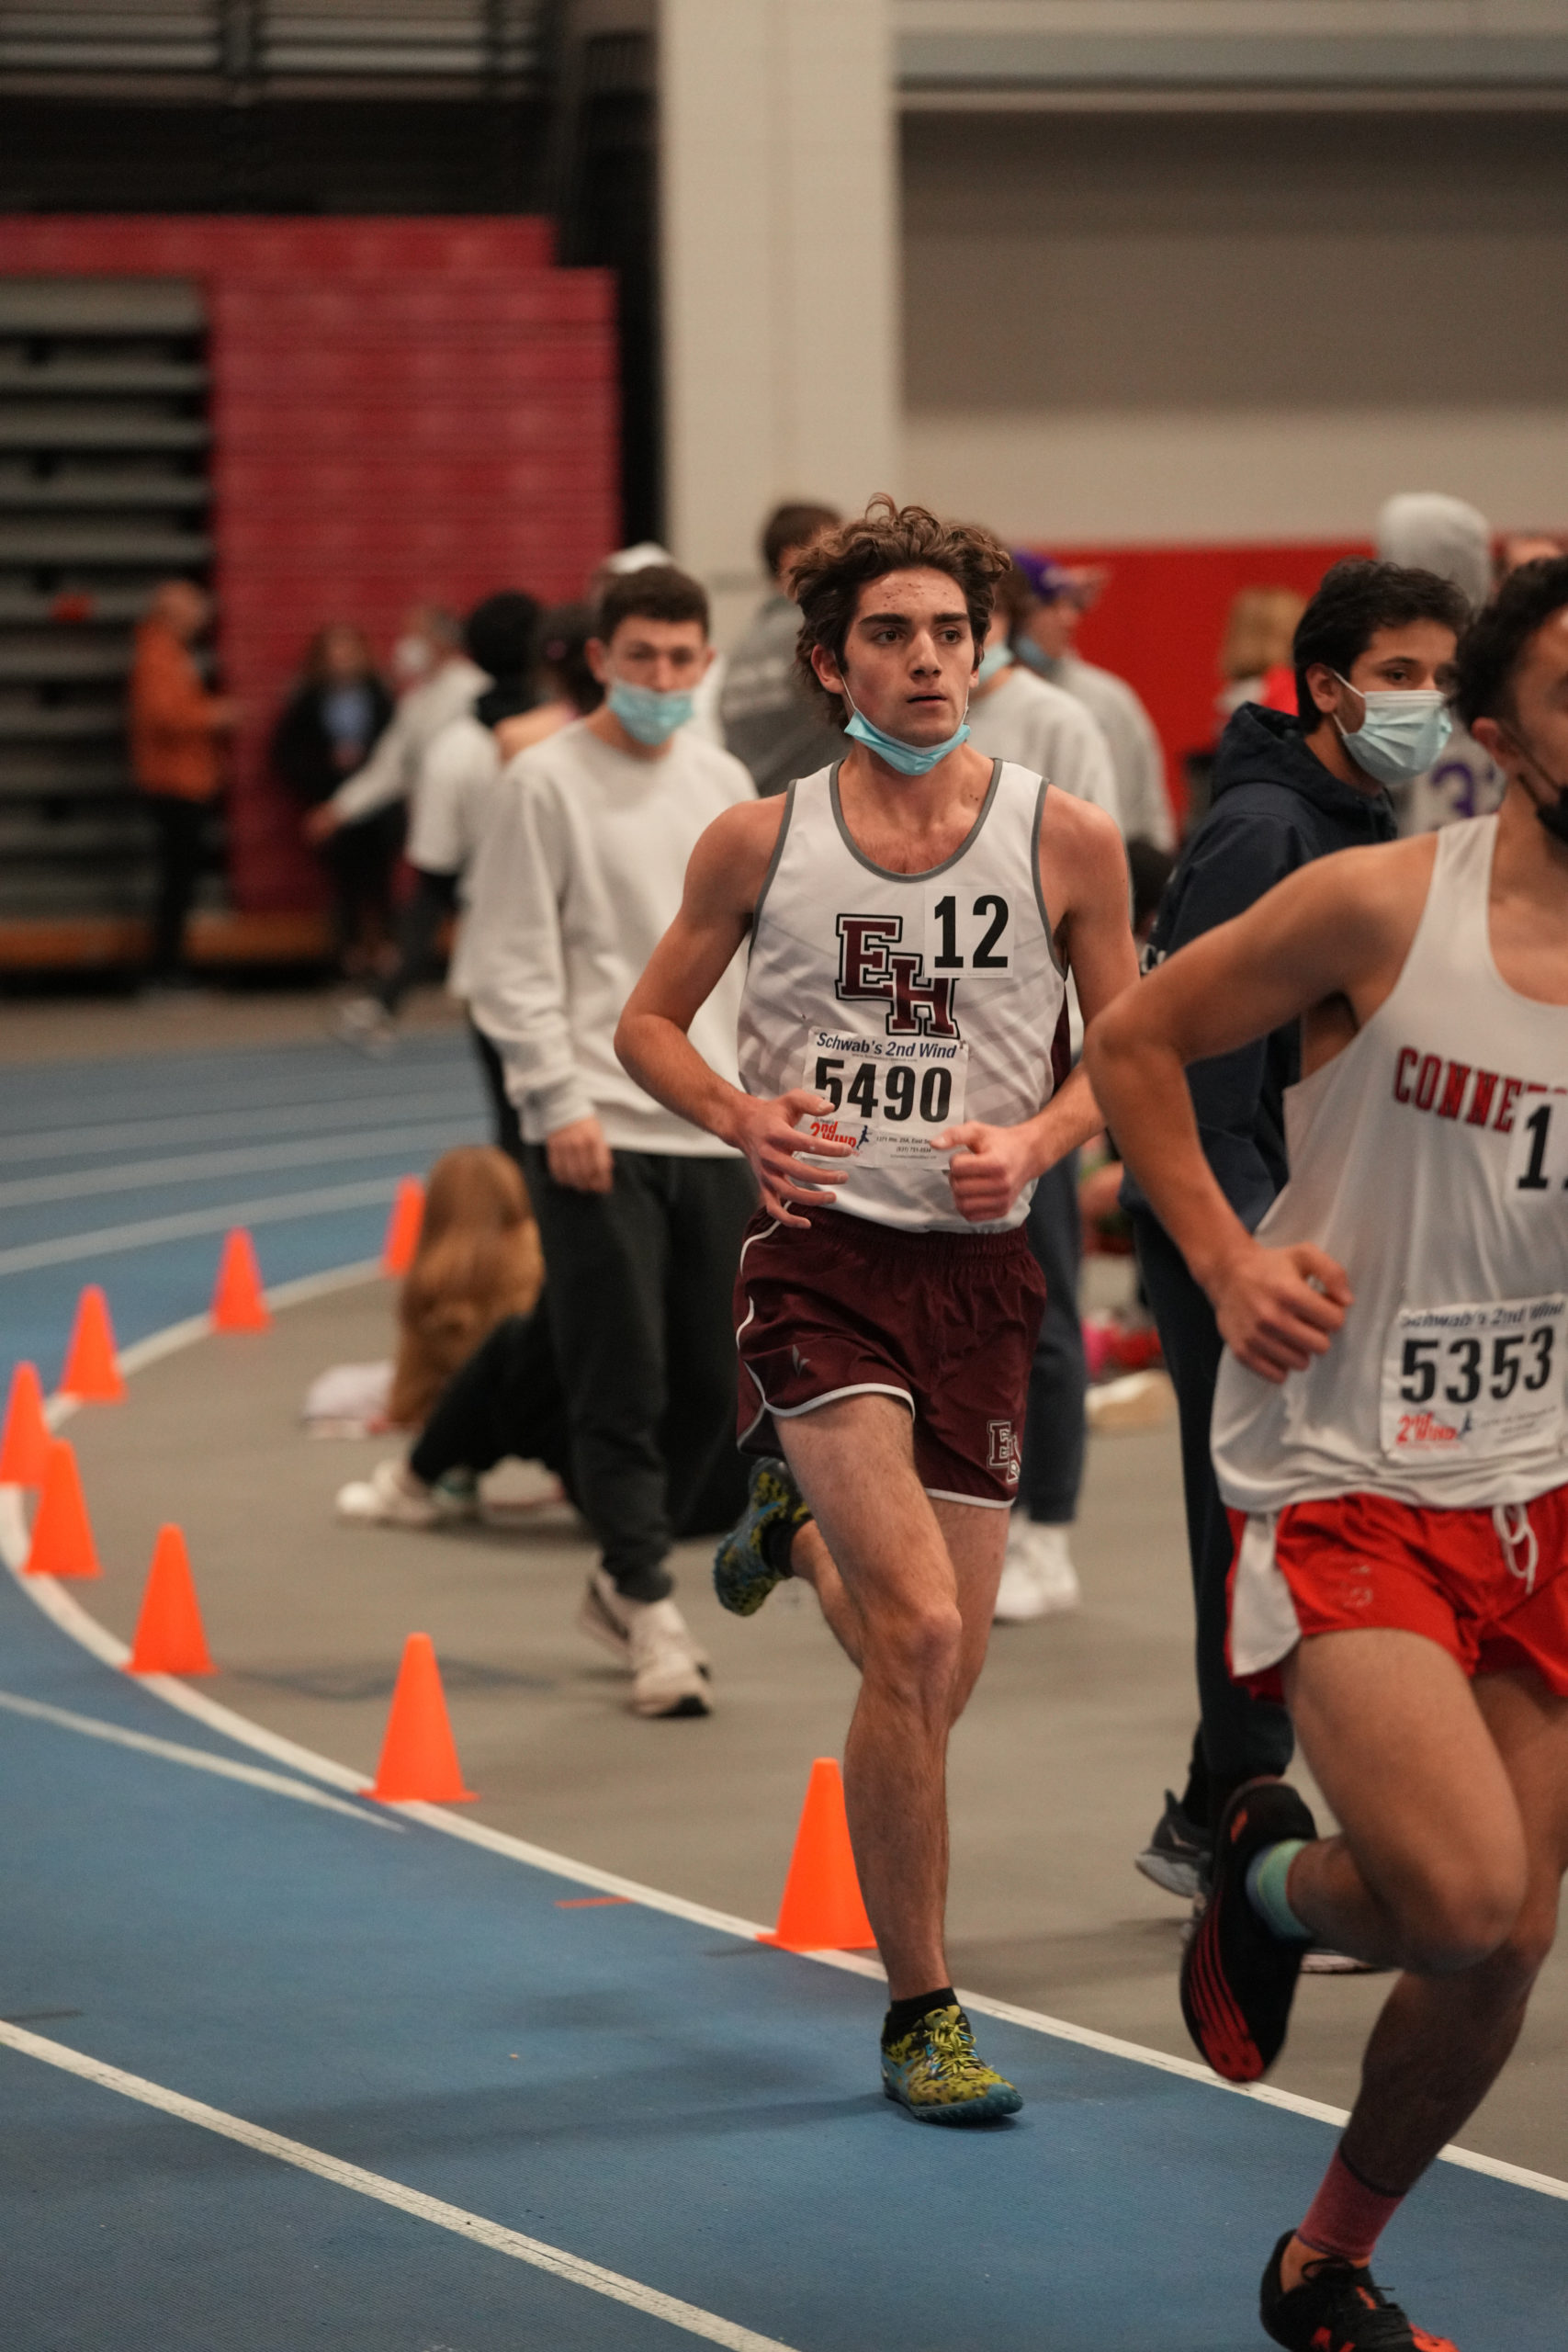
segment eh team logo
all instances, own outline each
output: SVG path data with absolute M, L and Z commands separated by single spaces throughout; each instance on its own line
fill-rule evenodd
M 1018 1434 L 1014 1424 L 1008 1420 L 993 1419 L 987 1422 L 988 1442 L 987 1467 L 1008 1485 L 1017 1486 L 1021 1474 L 1021 1456 Z
M 888 1036 L 928 1036 L 956 1039 L 961 1035 L 955 1014 L 956 975 L 926 976 L 922 954 L 899 948 L 904 928 L 903 916 L 841 914 L 836 918 L 840 949 L 835 995 L 843 1002 L 883 1002 L 888 1006 L 884 1027 Z

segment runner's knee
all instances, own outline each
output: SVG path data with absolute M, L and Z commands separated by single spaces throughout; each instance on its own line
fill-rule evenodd
M 1517 1996 L 1527 1996 L 1553 1948 L 1557 1931 L 1559 1889 L 1554 1885 L 1542 1893 L 1531 1892 L 1519 1910 L 1505 1939 L 1492 1955 L 1487 1973 L 1498 1975 L 1503 1988 Z
M 1475 1967 L 1495 1956 L 1519 1926 L 1526 1893 L 1526 1878 L 1522 1859 L 1517 1863 L 1505 1854 L 1482 1859 L 1474 1856 L 1427 1870 L 1394 1905 L 1403 1914 L 1408 1942 L 1408 1963 L 1419 1973 L 1438 1975 L 1456 1973 Z
M 958 1669 L 963 1640 L 962 1619 L 955 1602 L 934 1600 L 925 1602 L 907 1602 L 889 1611 L 874 1611 L 867 1615 L 865 1672 L 921 1694 L 939 1689 L 946 1699 Z

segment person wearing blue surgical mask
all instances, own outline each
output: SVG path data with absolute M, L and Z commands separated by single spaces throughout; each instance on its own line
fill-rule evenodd
M 1360 775 L 1383 787 L 1406 783 L 1429 770 L 1448 742 L 1453 723 L 1433 659 L 1433 647 L 1448 634 L 1431 622 L 1417 625 L 1431 636 L 1431 644 L 1384 650 L 1377 662 L 1364 655 L 1360 666 L 1377 677 L 1423 678 L 1421 684 L 1360 685 L 1333 671 L 1329 678 L 1343 693 L 1327 705 L 1338 741 Z M 1446 662 L 1449 655 L 1438 649 L 1438 660 Z
M 691 724 L 695 692 L 713 661 L 703 586 L 670 563 L 653 562 L 607 578 L 585 655 L 605 697 L 598 708 L 522 750 L 502 775 L 472 867 L 462 970 L 473 1021 L 499 1055 L 507 1094 L 520 1115 L 524 1170 L 547 1258 L 551 1341 L 570 1423 L 571 1487 L 598 1546 L 576 1623 L 627 1675 L 630 1711 L 643 1718 L 705 1715 L 713 1701 L 708 1665 L 677 1608 L 668 1557 L 675 1542 L 721 1531 L 745 1501 L 745 1471 L 734 1449 L 735 1357 L 730 1306 L 742 1237 L 757 1194 L 745 1159 L 665 1109 L 629 1077 L 614 1052 L 615 1025 L 650 956 L 681 908 L 687 860 L 708 826 L 756 795 L 747 767 Z M 692 1036 L 716 1068 L 735 1073 L 741 974 L 737 967 L 693 1020 Z
M 587 724 L 601 740 L 631 757 L 656 759 L 664 756 L 676 731 L 689 723 L 694 713 L 696 689 L 715 659 L 705 628 L 693 619 L 662 618 L 651 613 L 631 615 L 618 623 L 609 642 L 594 637 L 587 647 L 588 663 L 605 692 L 605 702 Z
M 1319 856 L 1394 839 L 1397 820 L 1389 791 L 1429 772 L 1441 756 L 1450 723 L 1444 689 L 1470 604 L 1450 579 L 1421 567 L 1353 558 L 1331 567 L 1301 616 L 1292 642 L 1296 713 L 1244 701 L 1231 716 L 1215 754 L 1213 804 L 1188 839 L 1157 914 L 1148 956 L 1156 963 L 1246 911 L 1287 876 Z M 1214 1825 L 1231 1793 L 1248 1779 L 1283 1773 L 1292 1758 L 1292 1733 L 1283 1709 L 1233 1684 L 1225 1660 L 1226 1590 L 1234 1547 L 1210 1457 L 1210 1423 L 1222 1345 L 1213 1307 L 1134 1181 L 1123 1185 L 1144 1283 L 1177 1396 L 1197 1632 L 1196 1654 L 1201 1720 L 1183 1791 L 1171 1792 L 1136 1866 L 1170 1894 L 1201 1896 Z M 1240 1221 L 1254 1230 L 1289 1177 L 1284 1099 L 1302 1076 L 1300 1023 L 1292 1019 L 1265 1039 L 1191 1068 L 1188 1082 L 1208 1164 Z

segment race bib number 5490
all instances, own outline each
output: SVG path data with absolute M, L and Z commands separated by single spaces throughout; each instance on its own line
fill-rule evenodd
M 1402 1309 L 1390 1328 L 1383 1358 L 1381 1401 L 1381 1442 L 1384 1454 L 1396 1459 L 1486 1459 L 1560 1445 L 1563 1408 L 1568 1295 L 1558 1294 L 1529 1299 Z
M 831 1109 L 800 1123 L 813 1136 L 852 1143 L 860 1154 L 882 1159 L 929 1158 L 934 1136 L 964 1119 L 968 1046 L 965 1042 L 921 1037 L 906 1041 L 865 1038 L 830 1030 L 818 1030 L 809 1036 L 801 1085 L 826 1099 Z

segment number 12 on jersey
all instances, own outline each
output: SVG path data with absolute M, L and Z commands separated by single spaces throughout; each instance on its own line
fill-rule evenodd
M 925 968 L 938 975 L 963 975 L 966 979 L 1006 978 L 1012 974 L 1011 911 L 1007 898 L 998 892 L 974 893 L 954 888 L 926 903 Z

